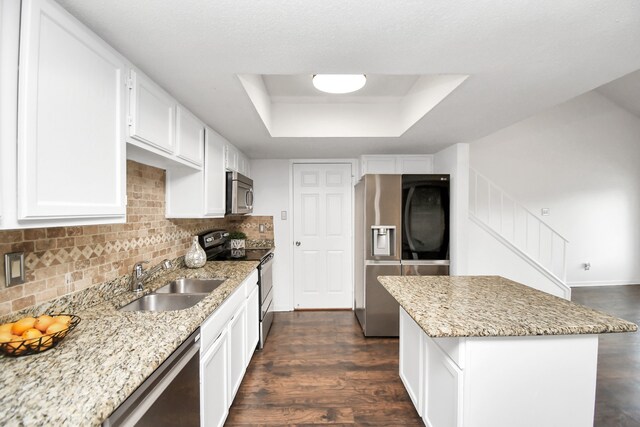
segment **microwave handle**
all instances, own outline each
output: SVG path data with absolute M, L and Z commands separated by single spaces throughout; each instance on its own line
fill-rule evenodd
M 251 210 L 253 209 L 253 191 L 254 190 L 250 189 L 245 193 L 245 203 L 247 208 Z

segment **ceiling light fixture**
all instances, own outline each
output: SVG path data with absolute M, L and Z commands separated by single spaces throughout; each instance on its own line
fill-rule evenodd
M 315 88 L 326 93 L 341 94 L 354 92 L 364 87 L 366 80 L 366 75 L 362 74 L 314 74 L 312 80 L 313 84 Z

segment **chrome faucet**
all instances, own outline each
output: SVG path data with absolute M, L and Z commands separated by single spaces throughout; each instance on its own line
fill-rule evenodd
M 138 262 L 134 265 L 130 280 L 130 284 L 132 292 L 142 292 L 144 289 L 143 285 L 145 281 L 160 269 L 167 270 L 172 268 L 172 262 L 165 258 L 162 262 L 148 270 L 144 270 L 143 264 L 149 263 L 149 261 Z

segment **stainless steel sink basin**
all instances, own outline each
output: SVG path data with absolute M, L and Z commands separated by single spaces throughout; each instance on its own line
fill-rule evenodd
M 194 279 L 182 278 L 171 282 L 155 291 L 156 294 L 207 294 L 211 292 L 221 285 L 226 279 L 223 278 L 219 279 Z
M 193 306 L 206 297 L 206 294 L 149 294 L 138 299 L 120 308 L 119 311 L 154 311 L 158 312 L 163 311 L 170 311 L 186 309 Z

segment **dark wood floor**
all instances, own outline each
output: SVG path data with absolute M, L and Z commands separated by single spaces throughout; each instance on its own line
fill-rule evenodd
M 329 424 L 350 425 L 423 426 L 398 376 L 398 339 L 365 339 L 352 312 L 329 311 L 278 313 L 264 350 L 255 354 L 232 407 L 226 425 L 248 425 L 257 426 Z M 640 427 L 640 333 L 606 334 L 600 336 L 596 400 L 595 427 Z M 573 289 L 573 301 L 640 324 L 640 285 Z
M 617 426 L 624 427 L 640 427 L 640 332 L 635 333 L 613 334 L 601 335 L 599 341 L 598 367 L 595 416 L 594 427 Z M 640 285 L 627 286 L 598 287 L 588 288 L 573 288 L 572 293 L 572 301 L 623 318 L 640 325 Z
M 236 397 L 225 425 L 231 426 L 238 425 L 307 425 L 314 424 L 404 426 L 423 426 L 398 376 L 398 339 L 365 339 L 353 313 L 349 311 L 302 312 L 277 313 L 270 334 L 263 351 L 256 352 Z

